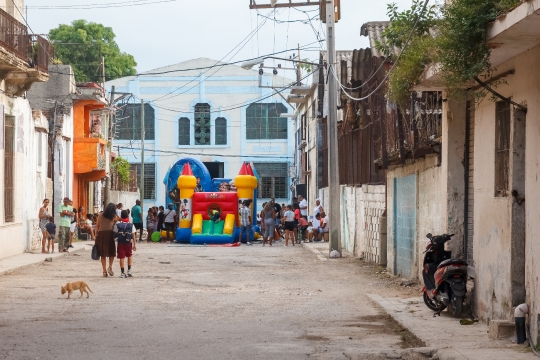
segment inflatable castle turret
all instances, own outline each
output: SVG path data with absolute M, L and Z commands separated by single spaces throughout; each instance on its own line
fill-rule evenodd
M 181 174 L 178 178 L 177 185 L 180 191 L 180 202 L 178 211 L 179 227 L 177 231 L 177 237 L 190 239 L 189 238 L 191 234 L 191 229 L 193 216 L 192 211 L 193 207 L 192 200 L 197 183 L 196 177 L 193 174 L 191 167 L 189 163 L 185 163 Z
M 251 213 L 253 213 L 253 209 L 254 191 L 258 186 L 258 182 L 251 167 L 249 163 L 244 162 L 240 170 L 239 174 L 235 177 L 234 183 L 237 189 L 239 204 L 238 226 L 241 224 L 240 211 L 241 206 L 242 202 L 246 200 L 250 200 L 250 205 Z M 252 219 L 253 222 L 256 219 Z

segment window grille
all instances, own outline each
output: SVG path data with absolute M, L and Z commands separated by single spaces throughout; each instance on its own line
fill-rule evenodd
M 14 145 L 15 137 L 15 117 L 11 116 L 5 116 L 5 129 L 4 133 L 5 135 L 4 166 L 4 212 L 5 218 L 4 220 L 6 223 L 15 221 L 14 214 L 14 173 L 15 151 Z
M 287 189 L 288 183 L 288 176 L 287 172 L 288 168 L 288 163 L 253 163 L 259 177 L 258 198 L 282 198 L 280 199 L 288 198 L 288 193 Z
M 179 119 L 179 145 L 190 145 L 190 121 L 187 117 L 183 117 Z
M 246 139 L 250 140 L 257 139 L 287 139 L 287 118 L 279 117 L 281 113 L 287 113 L 288 111 L 286 107 L 281 103 L 255 103 L 248 106 L 246 110 Z
M 115 139 L 122 140 L 141 140 L 141 104 L 127 104 L 124 109 L 123 113 L 116 114 L 116 130 Z M 155 140 L 155 112 L 153 108 L 150 104 L 144 104 L 145 118 L 145 140 Z
M 144 200 L 156 200 L 156 170 L 155 163 L 144 163 Z M 141 175 L 140 168 L 140 164 L 131 164 L 131 170 L 136 170 L 137 178 L 139 180 Z
M 496 103 L 496 113 L 495 120 L 496 124 L 495 145 L 495 197 L 508 196 L 509 188 L 509 166 L 510 144 L 510 118 L 510 103 L 501 101 Z
M 195 122 L 194 141 L 195 145 L 210 145 L 210 135 L 211 131 L 210 116 L 210 104 L 202 104 L 200 103 L 195 105 L 195 109 L 194 113 L 195 117 Z
M 220 117 L 215 120 L 215 145 L 227 145 L 227 121 L 224 117 Z

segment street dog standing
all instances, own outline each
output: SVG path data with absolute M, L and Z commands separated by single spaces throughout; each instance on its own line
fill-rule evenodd
M 72 292 L 76 290 L 79 290 L 81 294 L 79 298 L 83 297 L 83 292 L 86 292 L 87 296 L 87 298 L 89 298 L 89 294 L 87 290 L 88 290 L 93 293 L 93 292 L 85 281 L 77 281 L 75 282 L 68 283 L 64 286 L 61 286 L 61 294 L 66 294 L 64 293 L 68 292 L 68 296 L 67 299 L 69 299 Z

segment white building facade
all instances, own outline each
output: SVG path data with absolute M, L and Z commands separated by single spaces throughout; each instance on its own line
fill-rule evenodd
M 292 81 L 281 77 L 264 74 L 260 76 L 256 70 L 246 70 L 234 65 L 217 64 L 215 60 L 201 58 L 153 70 L 138 76 L 127 77 L 106 82 L 107 91 L 124 92 L 133 94 L 132 100 L 117 113 L 113 150 L 136 167 L 140 164 L 141 148 L 141 98 L 145 103 L 145 156 L 144 207 L 164 205 L 167 199 L 166 188 L 163 181 L 172 165 L 182 158 L 191 157 L 203 162 L 208 169 L 212 178 L 223 178 L 234 179 L 244 161 L 252 162 L 260 178 L 258 192 L 259 204 L 274 196 L 278 202 L 287 202 L 291 196 L 290 170 L 294 160 L 294 127 L 291 119 L 283 114 L 292 114 L 292 108 L 277 92 L 285 96 Z M 125 204 L 128 208 L 134 204 Z

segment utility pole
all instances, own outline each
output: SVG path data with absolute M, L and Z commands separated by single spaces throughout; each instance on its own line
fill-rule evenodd
M 328 152 L 328 175 L 330 211 L 329 215 L 331 219 L 329 233 L 330 237 L 329 246 L 329 253 L 333 250 L 337 250 L 341 256 L 342 252 L 341 245 L 341 221 L 339 171 L 339 164 L 337 134 L 337 85 L 333 78 L 328 81 L 328 105 L 327 130 Z M 332 78 L 330 67 L 334 67 L 336 62 L 335 35 L 335 0 L 326 0 L 326 23 L 327 27 L 326 34 L 327 52 L 328 68 L 329 66 L 328 76 Z
M 105 89 L 105 67 L 104 56 L 102 56 L 102 85 L 104 91 Z
M 301 86 L 301 63 L 299 62 L 297 66 L 298 66 L 297 75 L 297 86 Z M 301 61 L 300 54 L 300 45 L 298 42 L 298 61 Z
M 111 146 L 110 150 L 112 150 L 112 143 L 113 138 L 112 133 L 114 118 L 115 111 L 111 109 L 114 105 L 114 100 L 115 86 L 111 86 L 111 91 L 109 103 L 110 108 L 109 111 L 108 136 L 107 137 L 108 143 L 110 142 Z M 105 185 L 104 202 L 104 206 L 107 206 L 110 202 L 111 179 L 110 174 L 110 168 L 109 170 L 109 174 L 106 174 Z
M 140 182 L 139 186 L 140 190 L 141 212 L 141 219 L 143 218 L 143 214 L 144 196 L 145 196 L 144 191 L 144 149 L 145 127 L 145 122 L 144 105 L 144 101 L 145 100 L 141 99 L 141 157 L 140 178 Z

